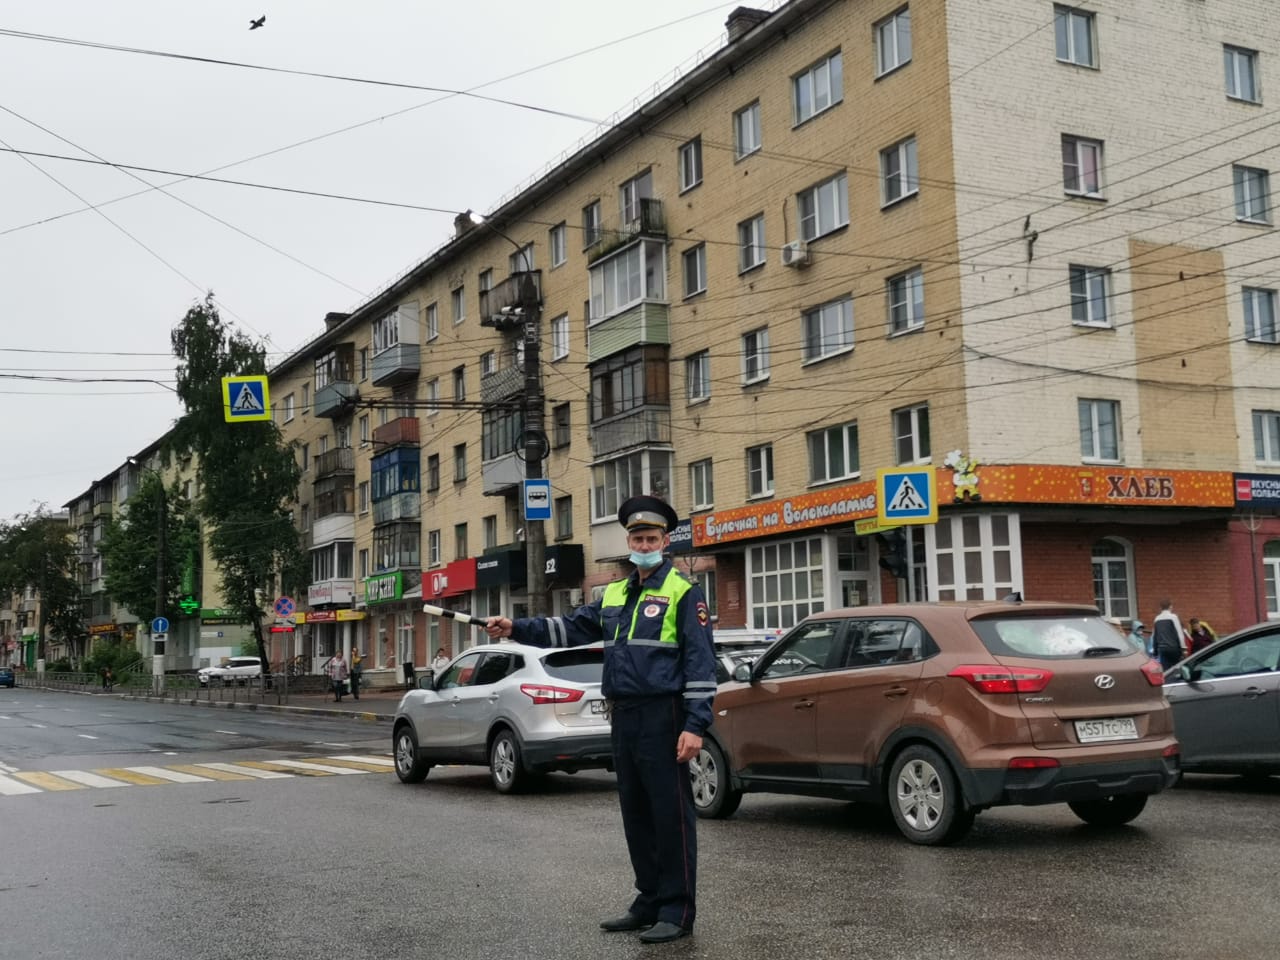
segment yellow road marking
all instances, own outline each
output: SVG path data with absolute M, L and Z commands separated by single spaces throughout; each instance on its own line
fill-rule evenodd
M 153 785 L 168 784 L 172 782 L 167 780 L 121 768 L 99 768 L 92 771 L 98 774 L 127 782 L 134 785 Z
M 307 758 L 305 762 L 321 762 L 326 766 L 342 767 L 357 770 L 363 772 L 390 772 L 393 768 L 367 761 L 357 761 L 340 758 L 318 758 L 314 760 Z
M 63 791 L 85 789 L 85 785 L 68 780 L 47 772 L 18 772 L 11 775 L 13 778 L 48 791 Z
M 244 760 L 237 761 L 237 765 L 263 770 L 289 774 L 296 774 L 304 776 L 330 776 L 335 775 L 319 769 L 287 766 L 266 761 L 257 761 Z
M 195 765 L 168 765 L 168 769 L 184 772 L 218 781 L 239 781 L 255 779 L 245 774 L 239 774 L 213 768 Z

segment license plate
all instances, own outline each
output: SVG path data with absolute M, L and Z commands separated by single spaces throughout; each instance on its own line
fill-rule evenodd
M 605 701 L 601 700 L 592 700 L 590 703 L 590 714 L 602 714 L 606 713 L 607 706 Z
M 1074 721 L 1078 741 L 1084 743 L 1139 739 L 1134 718 L 1106 718 Z

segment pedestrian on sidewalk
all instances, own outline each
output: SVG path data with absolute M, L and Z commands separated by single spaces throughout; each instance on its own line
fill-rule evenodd
M 363 658 L 357 647 L 353 646 L 351 652 L 351 661 L 349 671 L 349 675 L 352 695 L 354 699 L 358 701 L 360 697 L 359 693 L 360 683 L 362 676 L 362 662 Z
M 443 647 L 438 647 L 435 658 L 430 665 L 434 676 L 438 676 L 448 665 L 450 661 Z
M 1154 652 L 1163 669 L 1167 670 L 1182 660 L 1186 654 L 1187 641 L 1184 629 L 1177 614 L 1173 612 L 1173 604 L 1170 599 L 1161 600 L 1161 611 L 1154 619 L 1152 632 Z
M 342 655 L 341 651 L 337 651 L 327 665 L 327 670 L 332 686 L 336 702 L 341 702 L 345 689 L 345 685 L 349 675 L 348 666 Z
M 1188 636 L 1189 644 L 1189 654 L 1194 654 L 1213 644 L 1218 639 L 1216 633 L 1207 622 L 1193 616 L 1189 621 L 1190 631 Z

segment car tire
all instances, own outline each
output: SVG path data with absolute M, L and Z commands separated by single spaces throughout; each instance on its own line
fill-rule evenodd
M 1069 808 L 1082 820 L 1090 825 L 1102 827 L 1117 827 L 1128 823 L 1135 819 L 1145 808 L 1148 798 L 1148 794 L 1122 794 L 1091 800 L 1072 801 L 1068 803 Z
M 427 777 L 431 764 L 422 759 L 419 753 L 417 739 L 411 724 L 405 723 L 396 729 L 393 739 L 393 752 L 396 774 L 403 783 L 420 783 Z
M 904 837 L 912 843 L 934 846 L 952 843 L 964 836 L 972 826 L 975 813 L 966 809 L 957 778 L 945 758 L 933 748 L 920 743 L 905 748 L 896 758 L 891 768 L 886 789 L 886 799 L 895 824 Z
M 496 791 L 502 794 L 510 794 L 519 792 L 525 787 L 531 778 L 524 769 L 521 749 L 518 738 L 512 730 L 504 728 L 497 732 L 490 743 L 489 754 L 489 765 L 491 780 Z
M 690 762 L 689 767 L 695 810 L 698 816 L 709 819 L 720 819 L 730 817 L 739 807 L 742 797 L 742 791 L 733 788 L 730 780 L 728 764 L 722 750 L 714 740 L 705 737 L 700 753 Z

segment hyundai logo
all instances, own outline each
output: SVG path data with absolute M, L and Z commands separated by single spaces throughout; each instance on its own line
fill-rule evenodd
M 1110 689 L 1115 686 L 1115 678 L 1108 674 L 1102 674 L 1094 677 L 1094 682 L 1097 687 L 1104 690 Z

